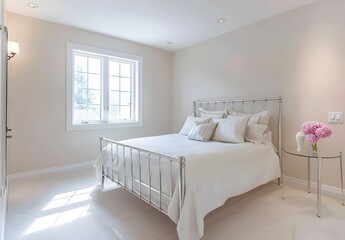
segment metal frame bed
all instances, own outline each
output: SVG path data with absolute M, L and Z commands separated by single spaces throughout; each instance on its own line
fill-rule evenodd
M 131 164 L 129 176 L 111 168 L 105 166 L 101 166 L 101 177 L 100 184 L 103 188 L 105 178 L 109 178 L 112 181 L 120 185 L 125 189 L 167 215 L 167 210 L 164 206 L 164 199 L 170 201 L 172 198 L 174 186 L 172 174 L 174 167 L 178 169 L 178 174 L 179 210 L 181 213 L 184 202 L 185 192 L 185 162 L 186 160 L 184 156 L 177 157 L 169 156 L 128 145 L 106 138 L 100 137 L 100 150 L 106 149 L 113 154 L 110 155 L 112 163 L 119 160 L 119 154 L 124 154 L 121 157 L 125 158 L 125 154 L 129 155 L 129 162 L 124 161 L 123 168 L 124 172 L 127 164 Z M 193 102 L 193 115 L 197 116 L 199 107 L 209 110 L 217 110 L 226 108 L 231 111 L 240 111 L 246 113 L 256 113 L 263 110 L 268 110 L 272 108 L 268 107 L 274 104 L 273 108 L 277 114 L 269 116 L 271 120 L 269 126 L 272 133 L 272 137 L 279 159 L 281 165 L 282 133 L 282 96 L 277 97 L 273 97 L 250 99 L 231 99 L 209 100 L 197 100 Z M 164 164 L 169 166 L 169 192 L 162 191 L 162 175 L 161 166 Z M 152 159 L 158 159 L 158 176 L 155 177 L 158 179 L 158 186 L 153 186 L 152 181 L 152 167 L 151 165 Z M 141 158 L 148 158 L 148 172 L 145 180 L 142 175 Z M 133 172 L 133 167 L 134 157 L 139 165 L 137 177 Z M 280 184 L 280 178 L 277 183 Z

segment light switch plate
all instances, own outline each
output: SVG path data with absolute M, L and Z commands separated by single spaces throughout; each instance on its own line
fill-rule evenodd
M 328 115 L 328 122 L 331 123 L 343 123 L 343 112 L 329 112 Z

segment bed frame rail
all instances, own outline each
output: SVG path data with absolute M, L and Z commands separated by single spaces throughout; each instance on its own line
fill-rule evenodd
M 184 202 L 185 192 L 185 157 L 173 157 L 157 153 L 128 145 L 106 138 L 100 137 L 100 151 L 105 151 L 107 159 L 111 159 L 111 166 L 123 159 L 122 172 L 118 171 L 112 167 L 106 166 L 101 166 L 101 176 L 102 176 L 100 184 L 103 189 L 105 177 L 118 184 L 128 191 L 146 202 L 163 213 L 167 214 L 167 208 L 163 208 L 163 198 L 171 200 L 174 192 L 173 178 L 174 178 L 173 170 L 174 164 L 178 171 L 178 175 L 179 207 L 180 213 Z M 164 162 L 165 166 L 169 166 L 169 193 L 164 193 L 162 189 L 162 178 L 161 167 Z M 151 181 L 152 177 L 152 167 L 153 169 L 152 160 L 153 158 L 158 159 L 158 187 L 153 186 Z M 147 159 L 148 167 L 147 179 L 144 180 L 142 176 L 142 158 L 144 155 Z M 135 158 L 133 153 L 136 153 L 137 167 L 138 169 L 136 176 L 133 171 L 135 162 Z M 126 174 L 126 164 L 130 164 L 129 169 L 129 174 Z M 159 196 L 154 198 L 153 194 Z

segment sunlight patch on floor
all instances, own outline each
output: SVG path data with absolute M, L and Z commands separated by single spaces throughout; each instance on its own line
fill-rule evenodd
M 43 213 L 47 211 L 59 211 L 42 217 L 38 217 L 23 234 L 26 235 L 43 230 L 57 226 L 74 221 L 89 215 L 88 211 L 91 205 L 87 204 L 90 199 L 91 199 L 90 195 L 94 187 L 89 187 L 91 188 L 86 188 L 55 195 L 52 199 L 42 210 Z M 67 210 L 63 208 L 67 206 L 72 207 L 72 204 L 78 204 L 74 208 Z M 85 206 L 80 206 L 82 204 Z M 60 207 L 60 211 L 58 210 Z
M 90 193 L 92 192 L 93 188 L 84 188 L 86 189 L 81 189 L 76 191 L 72 191 L 54 196 L 54 198 L 42 209 L 43 211 L 60 207 L 63 207 L 71 204 L 89 200 L 90 198 Z

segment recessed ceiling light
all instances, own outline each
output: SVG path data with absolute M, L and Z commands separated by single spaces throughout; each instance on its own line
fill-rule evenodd
M 227 20 L 224 18 L 219 18 L 218 20 L 218 24 L 219 22 L 220 24 L 225 22 Z
M 172 41 L 168 41 L 167 43 L 168 45 L 172 45 L 174 43 Z
M 40 7 L 36 4 L 31 2 L 27 4 L 28 6 L 28 7 L 32 8 L 36 8 Z

